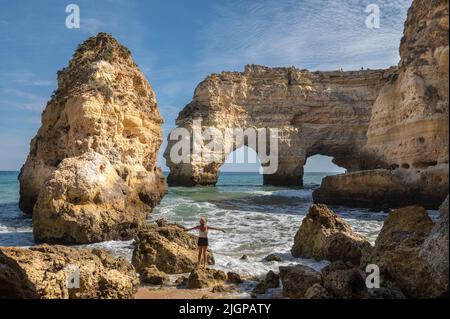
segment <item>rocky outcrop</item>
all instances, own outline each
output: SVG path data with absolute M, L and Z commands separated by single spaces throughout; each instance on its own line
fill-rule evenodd
M 92 299 L 105 298 L 109 299 L 124 298 L 132 298 L 137 291 L 139 282 L 134 269 L 125 259 L 115 259 L 106 252 L 96 249 L 77 249 L 60 246 L 50 246 L 44 245 L 27 248 L 29 249 L 0 247 L 0 298 L 15 299 L 19 298 L 34 299 L 40 298 L 45 299 Z
M 406 296 L 412 298 L 436 298 L 448 294 L 448 286 L 445 288 L 445 281 L 443 282 L 433 276 L 433 272 L 425 259 L 420 256 L 421 248 L 434 226 L 427 212 L 424 208 L 416 207 L 412 206 L 394 210 L 390 212 L 376 241 L 375 247 L 371 254 L 363 257 L 363 264 L 374 264 L 379 267 L 384 280 L 395 282 Z
M 199 268 L 201 267 L 195 269 L 190 273 L 187 284 L 187 289 L 201 289 L 206 288 L 215 287 L 222 284 L 227 279 L 227 275 L 223 271 L 219 270 L 212 269 L 206 268 Z
M 370 207 L 382 199 L 382 203 L 388 207 L 399 207 L 405 205 L 417 205 L 434 208 L 438 207 L 448 194 L 449 133 L 448 129 L 449 117 L 449 97 L 448 93 L 449 79 L 448 66 L 449 54 L 449 16 L 447 0 L 430 1 L 426 0 L 414 0 L 409 12 L 400 49 L 401 60 L 398 68 L 381 90 L 373 106 L 370 122 L 367 133 L 367 144 L 362 148 L 360 166 L 364 169 L 384 169 L 327 178 L 315 195 L 315 202 Z
M 196 87 L 193 99 L 180 113 L 176 122 L 178 128 L 186 128 L 191 135 L 191 148 L 194 149 L 193 140 L 194 131 L 193 124 L 195 120 L 201 119 L 201 130 L 211 127 L 225 134 L 227 128 L 253 129 L 262 129 L 269 128 L 278 129 L 278 168 L 275 174 L 264 174 L 264 183 L 275 185 L 302 185 L 303 165 L 308 157 L 317 154 L 333 156 L 336 164 L 351 170 L 359 169 L 358 159 L 361 149 L 366 143 L 366 133 L 368 128 L 372 106 L 382 85 L 388 80 L 389 75 L 393 70 L 372 70 L 348 72 L 311 72 L 294 68 L 271 68 L 253 65 L 248 65 L 243 72 L 225 72 L 211 75 Z M 248 139 L 238 138 L 234 141 L 223 141 L 223 152 L 217 152 L 217 160 L 212 163 L 207 161 L 203 157 L 192 154 L 186 163 L 175 163 L 171 156 L 172 148 L 179 142 L 169 139 L 165 155 L 170 172 L 168 179 L 169 185 L 193 186 L 198 185 L 214 185 L 217 181 L 220 167 L 232 151 L 244 145 L 249 145 Z M 208 142 L 204 142 L 194 146 L 202 148 Z M 261 154 L 264 150 L 255 149 Z
M 280 276 L 283 288 L 283 296 L 294 299 L 300 299 L 304 298 L 309 288 L 318 283 L 320 284 L 322 281 L 321 274 L 313 269 L 309 267 L 301 265 L 297 265 L 295 266 L 286 266 L 280 267 Z
M 448 166 L 443 164 L 421 170 L 398 169 L 394 170 L 382 169 L 362 171 L 325 177 L 319 189 L 315 190 L 313 193 L 314 202 L 326 203 L 330 205 L 342 205 L 364 207 L 379 210 L 386 210 L 390 208 L 394 208 L 407 206 L 412 203 L 419 203 L 427 208 L 433 209 L 438 207 L 449 191 L 448 185 L 448 179 L 449 173 Z
M 273 271 L 269 271 L 266 275 L 264 279 L 259 282 L 254 288 L 252 292 L 252 293 L 257 294 L 264 294 L 266 293 L 268 289 L 274 288 L 278 288 L 280 285 L 280 276 L 274 272 Z
M 448 296 L 449 272 L 449 199 L 448 195 L 446 201 L 441 205 L 439 218 L 432 230 L 430 234 L 426 239 L 420 251 L 420 255 L 426 262 L 430 270 L 435 282 L 439 283 Z
M 140 273 L 146 268 L 154 266 L 159 270 L 169 274 L 177 274 L 188 273 L 197 266 L 198 251 L 197 250 L 197 237 L 184 231 L 185 228 L 176 224 L 170 224 L 161 221 L 156 225 L 146 225 L 140 229 L 135 238 L 135 246 L 132 258 L 132 263 Z M 214 261 L 211 251 L 208 251 L 208 263 L 213 265 Z
M 366 275 L 362 270 L 349 263 L 345 263 L 341 261 L 337 261 L 332 263 L 321 270 L 324 289 L 325 288 L 333 298 L 344 299 L 362 299 L 367 297 L 367 289 L 365 281 Z
M 169 279 L 167 275 L 163 272 L 159 271 L 155 265 L 145 268 L 141 271 L 140 278 L 141 282 L 145 284 L 157 285 L 161 285 L 168 281 Z
M 156 158 L 162 139 L 162 121 L 153 90 L 132 59 L 129 51 L 109 35 L 101 33 L 79 46 L 68 66 L 58 73 L 58 88 L 42 113 L 42 124 L 36 136 L 31 142 L 29 155 L 20 173 L 20 208 L 27 213 L 34 212 L 36 241 L 71 243 L 84 243 L 108 239 L 119 239 L 132 236 L 137 226 L 143 223 L 148 212 L 157 204 L 164 193 L 165 182 L 162 173 L 156 166 Z
M 299 230 L 295 236 L 293 245 L 291 252 L 294 257 L 309 258 L 313 258 L 317 260 L 324 260 L 335 261 L 340 260 L 352 262 L 355 265 L 359 265 L 361 257 L 366 251 L 370 251 L 371 247 L 367 240 L 364 236 L 354 233 L 348 223 L 338 216 L 325 205 L 312 205 L 307 215 L 303 220 Z

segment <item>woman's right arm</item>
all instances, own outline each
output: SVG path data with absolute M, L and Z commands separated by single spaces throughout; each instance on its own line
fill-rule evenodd
M 195 227 L 187 229 L 184 229 L 184 232 L 188 232 L 193 230 L 198 229 L 198 226 Z

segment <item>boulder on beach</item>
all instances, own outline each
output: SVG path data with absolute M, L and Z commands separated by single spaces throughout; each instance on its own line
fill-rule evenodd
M 341 261 L 335 261 L 321 270 L 324 289 L 327 289 L 334 298 L 343 299 L 358 299 L 365 298 L 367 293 L 367 289 L 365 281 L 366 275 L 362 270 L 354 266 L 350 263 L 346 263 Z
M 223 284 L 227 280 L 227 276 L 224 271 L 219 270 L 199 267 L 193 270 L 190 274 L 188 278 L 187 287 L 189 289 L 198 289 L 214 287 Z
M 58 73 L 58 87 L 42 114 L 42 124 L 35 137 L 31 142 L 29 155 L 19 174 L 20 188 L 20 208 L 26 213 L 33 213 L 36 242 L 67 244 L 83 244 L 108 240 L 119 240 L 132 237 L 138 227 L 144 223 L 147 215 L 165 194 L 165 177 L 157 165 L 157 154 L 162 141 L 162 118 L 158 109 L 155 94 L 145 77 L 134 62 L 129 51 L 108 34 L 100 33 L 79 46 L 68 66 Z
M 135 246 L 132 258 L 132 263 L 140 273 L 147 267 L 156 266 L 158 270 L 162 271 L 168 274 L 177 274 L 188 273 L 197 266 L 198 253 L 197 246 L 197 237 L 186 232 L 184 227 L 176 224 L 159 223 L 158 224 L 146 225 L 139 230 L 135 238 Z M 209 249 L 208 254 L 208 264 L 214 264 L 214 259 L 211 251 Z
M 234 284 L 240 284 L 244 282 L 240 275 L 234 272 L 228 272 L 227 275 L 227 281 Z
M 143 269 L 140 275 L 140 279 L 142 283 L 146 284 L 155 285 L 161 285 L 168 281 L 169 279 L 167 275 L 163 272 L 159 271 L 156 266 L 153 265 L 151 266 Z
M 301 299 L 305 297 L 306 293 L 310 287 L 317 283 L 321 283 L 322 281 L 320 272 L 317 271 L 309 267 L 301 265 L 296 265 L 294 266 L 285 266 L 279 267 L 280 271 L 280 276 L 283 288 L 283 296 L 293 299 Z
M 326 288 L 325 288 L 319 283 L 315 283 L 314 285 L 309 288 L 308 289 L 305 293 L 303 299 L 331 299 L 333 298 Z
M 449 272 L 449 196 L 441 206 L 439 212 L 440 216 L 437 222 L 431 231 L 430 235 L 426 239 L 420 251 L 420 256 L 425 260 L 434 279 L 442 286 L 443 290 L 446 290 L 448 296 Z
M 264 279 L 257 284 L 254 288 L 252 292 L 255 294 L 264 294 L 266 293 L 268 289 L 274 288 L 278 288 L 280 285 L 280 276 L 274 272 L 273 271 L 269 271 L 266 275 Z
M 303 258 L 313 258 L 317 260 L 325 260 L 334 261 L 341 260 L 351 262 L 356 265 L 359 265 L 362 254 L 372 248 L 364 236 L 354 233 L 348 223 L 338 216 L 325 205 L 317 204 L 310 207 L 308 214 L 303 220 L 301 225 L 294 239 L 294 244 L 291 250 L 292 256 Z
M 420 207 L 411 206 L 399 209 L 392 210 L 389 214 L 376 241 L 375 247 L 372 253 L 363 257 L 363 265 L 374 264 L 379 267 L 384 280 L 389 280 L 396 283 L 408 298 L 436 298 L 448 294 L 448 288 L 445 281 L 441 281 L 433 275 L 433 271 L 429 264 L 420 254 L 423 245 L 429 236 L 434 225 L 427 212 L 424 208 Z M 446 253 L 442 250 L 441 255 Z
M 139 285 L 139 280 L 132 265 L 123 258 L 114 258 L 104 251 L 96 249 L 78 249 L 60 246 L 53 246 L 43 245 L 29 248 L 22 248 L 0 247 L 0 298 L 17 299 L 126 299 L 133 298 Z

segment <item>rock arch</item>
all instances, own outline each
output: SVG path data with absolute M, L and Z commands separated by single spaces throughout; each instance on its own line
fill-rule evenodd
M 294 68 L 270 68 L 262 66 L 248 65 L 243 72 L 224 72 L 212 75 L 199 84 L 195 91 L 193 99 L 180 113 L 176 122 L 178 128 L 186 128 L 193 135 L 193 124 L 196 119 L 202 119 L 202 129 L 212 127 L 223 132 L 228 128 L 278 129 L 279 134 L 278 143 L 278 168 L 274 174 L 264 174 L 264 185 L 302 185 L 303 167 L 308 157 L 318 154 L 334 157 L 334 163 L 352 172 L 360 168 L 359 158 L 360 152 L 367 140 L 366 135 L 371 115 L 371 109 L 380 89 L 395 69 L 381 70 L 311 72 Z M 187 163 L 173 163 L 169 152 L 176 143 L 169 138 L 164 156 L 170 171 L 168 178 L 169 185 L 178 186 L 215 185 L 218 179 L 220 167 L 231 152 L 243 145 L 247 145 L 244 140 L 234 145 L 225 145 L 223 160 L 215 163 L 204 163 L 201 157 L 191 155 Z M 191 138 L 191 149 L 195 148 Z

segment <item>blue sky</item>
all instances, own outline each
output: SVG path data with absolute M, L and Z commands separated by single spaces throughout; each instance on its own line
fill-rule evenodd
M 195 86 L 209 74 L 224 70 L 241 71 L 246 64 L 261 64 L 271 66 L 293 66 L 315 70 L 374 68 L 384 68 L 399 63 L 398 48 L 410 0 L 272 0 L 249 1 L 239 0 L 194 0 L 190 1 L 174 0 L 106 0 L 84 1 L 42 0 L 14 1 L 0 0 L 0 170 L 19 170 L 29 150 L 29 142 L 40 126 L 40 115 L 56 86 L 56 72 L 66 66 L 78 44 L 101 31 L 110 33 L 131 50 L 134 59 L 145 74 L 156 92 L 160 109 L 165 120 L 164 129 L 165 136 L 173 128 L 177 114 L 191 99 Z M 379 4 L 381 12 L 380 29 L 368 29 L 365 25 L 366 16 L 365 9 L 369 3 Z M 78 4 L 81 12 L 81 29 L 66 29 L 66 6 L 71 3 Z M 309 171 L 336 171 L 327 158 L 317 157 L 306 165 Z M 161 151 L 159 158 L 160 165 L 165 166 Z M 242 165 L 242 169 L 255 169 L 252 165 Z

